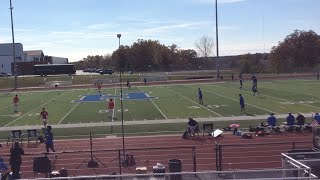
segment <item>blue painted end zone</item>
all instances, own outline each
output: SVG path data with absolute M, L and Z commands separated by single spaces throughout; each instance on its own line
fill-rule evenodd
M 82 102 L 97 102 L 106 101 L 108 99 L 112 98 L 112 99 L 116 98 L 120 98 L 120 96 L 104 95 L 85 95 L 79 100 L 74 100 L 73 102 L 77 103 Z M 156 98 L 151 96 L 147 93 L 143 93 L 139 92 L 140 93 L 126 93 L 124 96 L 124 100 L 146 100 Z
M 151 96 L 147 93 L 140 92 L 138 93 L 129 93 L 125 94 L 124 100 L 146 100 L 156 98 Z

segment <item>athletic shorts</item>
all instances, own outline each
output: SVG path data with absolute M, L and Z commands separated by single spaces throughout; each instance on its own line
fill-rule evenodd
M 43 122 L 47 122 L 47 119 L 42 119 Z
M 246 106 L 243 104 L 240 105 L 242 109 L 243 108 Z
M 18 103 L 14 103 L 14 106 L 18 106 Z

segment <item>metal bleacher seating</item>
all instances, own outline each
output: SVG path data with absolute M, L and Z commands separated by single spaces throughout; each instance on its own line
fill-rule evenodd
M 21 130 L 12 130 L 7 140 L 7 145 L 8 145 L 10 141 L 12 145 L 14 143 L 12 142 L 19 141 L 20 141 L 21 145 L 23 140 L 23 135 Z
M 31 129 L 33 130 L 27 130 L 27 134 L 25 135 L 27 135 L 28 145 L 30 145 L 30 140 L 35 140 L 36 145 L 37 145 L 39 137 L 39 132 L 35 129 Z
M 203 136 L 206 134 L 210 135 L 210 133 L 212 133 L 214 129 L 213 130 L 214 126 L 213 128 L 213 123 L 206 123 L 202 124 L 202 130 L 201 131 Z

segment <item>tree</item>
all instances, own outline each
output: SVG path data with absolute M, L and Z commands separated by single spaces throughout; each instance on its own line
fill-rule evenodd
M 195 42 L 195 46 L 198 51 L 198 52 L 200 56 L 205 58 L 207 62 L 208 57 L 212 54 L 214 45 L 213 38 L 208 37 L 210 36 L 205 35 L 200 38 L 200 39 Z
M 270 57 L 270 61 L 274 69 L 278 72 L 286 72 L 294 70 L 302 70 L 306 68 L 314 67 L 319 59 L 320 57 L 320 36 L 313 31 L 305 31 L 295 30 L 292 34 L 288 35 L 282 42 L 279 42 L 278 46 L 274 46 L 271 51 Z

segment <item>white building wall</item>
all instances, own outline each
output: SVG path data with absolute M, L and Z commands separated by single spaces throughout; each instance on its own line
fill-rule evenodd
M 25 58 L 26 56 L 25 62 L 28 62 L 35 61 L 39 62 L 41 58 L 41 55 L 26 55 Z
M 56 57 L 52 56 L 52 63 L 55 64 L 68 64 L 68 58 L 58 57 Z
M 15 62 L 14 61 L 13 58 L 12 43 L 8 43 L 4 44 L 0 44 L 0 72 L 4 73 L 8 73 L 12 74 L 11 69 L 11 63 Z M 15 48 L 16 62 L 22 62 L 24 61 L 23 46 L 21 43 L 15 43 Z

